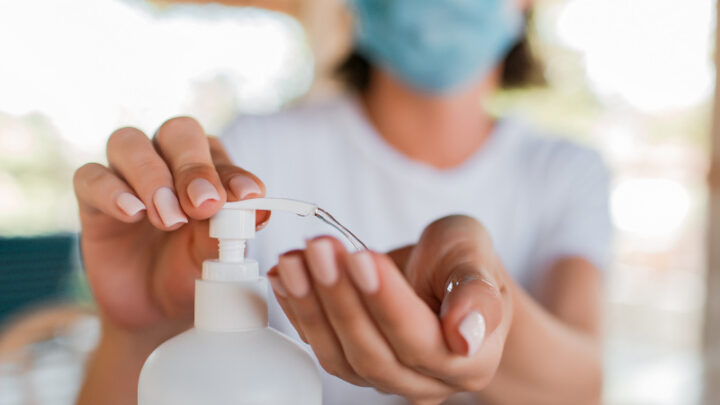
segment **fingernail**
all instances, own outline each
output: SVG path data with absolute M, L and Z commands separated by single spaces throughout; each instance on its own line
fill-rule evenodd
M 460 324 L 459 331 L 462 336 L 468 345 L 468 350 L 467 357 L 471 356 L 475 354 L 481 346 L 484 339 L 486 326 L 484 317 L 478 311 L 472 311 L 466 315 Z
M 128 192 L 122 192 L 116 199 L 116 204 L 123 212 L 129 216 L 134 216 L 141 211 L 146 209 L 145 205 L 137 197 L 132 194 Z
M 260 195 L 262 194 L 262 190 L 255 180 L 251 177 L 246 175 L 238 175 L 229 180 L 229 186 L 234 195 L 239 199 L 242 200 L 253 194 Z
M 272 287 L 276 294 L 280 295 L 282 297 L 287 297 L 287 292 L 281 281 L 279 277 L 275 275 L 270 275 L 272 276 L 268 276 L 268 278 Z
M 263 229 L 268 225 L 271 215 L 271 211 L 266 211 L 267 215 L 264 220 L 256 226 L 256 231 L 259 231 Z
M 211 200 L 219 201 L 220 197 L 215 187 L 208 180 L 201 178 L 196 178 L 189 183 L 187 187 L 187 193 L 194 207 L 200 207 L 205 202 Z
M 348 266 L 349 273 L 353 281 L 361 291 L 367 294 L 375 293 L 379 287 L 379 280 L 375 262 L 372 256 L 369 252 L 364 251 L 362 252 L 354 253 L 349 257 Z
M 167 187 L 162 187 L 156 191 L 153 197 L 153 203 L 161 219 L 166 227 L 171 227 L 179 223 L 186 223 L 189 221 L 182 212 L 178 201 L 175 195 L 171 189 Z
M 330 286 L 338 279 L 338 272 L 334 248 L 331 240 L 327 239 L 319 239 L 308 243 L 307 248 L 308 260 L 310 264 L 309 268 L 314 278 L 321 284 L 325 286 Z
M 270 220 L 266 220 L 256 226 L 256 231 L 258 231 L 262 230 L 268 225 L 269 221 Z
M 289 293 L 298 298 L 300 298 L 308 294 L 310 290 L 310 284 L 305 271 L 305 267 L 302 258 L 297 255 L 286 255 L 280 257 L 278 267 L 282 283 Z

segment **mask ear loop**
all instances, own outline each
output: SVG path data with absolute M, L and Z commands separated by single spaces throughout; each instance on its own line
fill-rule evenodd
M 348 229 L 339 222 L 330 214 L 326 211 L 319 207 L 317 207 L 314 214 L 315 216 L 338 231 L 359 251 L 368 250 L 367 246 L 355 235 Z

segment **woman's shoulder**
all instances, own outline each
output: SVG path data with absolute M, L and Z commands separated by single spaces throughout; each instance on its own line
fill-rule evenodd
M 557 180 L 561 178 L 573 178 L 591 176 L 598 177 L 608 177 L 608 169 L 600 153 L 596 150 L 573 139 L 566 135 L 540 129 L 523 121 L 515 119 L 505 123 L 507 135 L 513 140 L 509 143 L 517 165 L 525 169 L 534 177 L 541 176 L 548 180 Z
M 337 121 L 347 109 L 348 100 L 343 97 L 336 97 L 331 99 L 319 100 L 312 100 L 298 103 L 273 113 L 265 114 L 240 114 L 235 118 L 222 134 L 223 141 L 227 144 L 243 143 L 242 144 L 272 143 L 281 142 L 285 145 L 294 142 L 307 142 L 309 138 L 315 137 L 327 132 L 328 127 L 336 125 Z

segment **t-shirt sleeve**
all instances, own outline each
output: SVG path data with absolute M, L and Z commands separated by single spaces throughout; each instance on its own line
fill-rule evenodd
M 609 171 L 598 153 L 572 145 L 564 145 L 552 158 L 545 175 L 549 176 L 543 183 L 548 185 L 543 197 L 538 200 L 543 201 L 541 209 L 544 213 L 539 230 L 536 260 L 541 272 L 546 271 L 560 259 L 570 257 L 582 257 L 595 265 L 600 271 L 605 271 L 609 265 L 611 257 L 612 228 L 609 212 Z

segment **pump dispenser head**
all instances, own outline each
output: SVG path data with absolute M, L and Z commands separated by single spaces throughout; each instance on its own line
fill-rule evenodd
M 255 210 L 247 209 L 230 209 L 224 208 L 210 220 L 210 236 L 218 239 L 219 252 L 217 260 L 208 260 L 203 263 L 202 279 L 214 281 L 242 281 L 257 278 L 259 274 L 257 263 L 245 258 L 246 241 L 255 237 Z
M 247 240 L 255 237 L 255 210 L 235 210 L 224 208 L 210 220 L 210 236 L 219 240 L 219 261 L 224 262 L 231 262 L 235 263 L 244 261 L 245 247 Z
M 317 205 L 300 201 L 285 199 L 258 198 L 237 202 L 226 203 L 224 207 L 210 220 L 210 236 L 219 240 L 219 251 L 218 260 L 209 260 L 204 263 L 202 276 L 203 280 L 220 281 L 240 281 L 254 279 L 259 277 L 257 262 L 245 258 L 246 241 L 255 237 L 256 219 L 256 210 L 282 211 L 294 213 L 301 216 L 314 215 L 318 209 Z
M 238 238 L 249 239 L 254 237 L 255 210 L 282 211 L 296 214 L 303 217 L 315 216 L 338 231 L 358 250 L 367 250 L 367 246 L 354 234 L 337 220 L 329 213 L 315 204 L 291 199 L 269 198 L 259 198 L 236 202 L 226 203 L 222 210 L 211 221 L 211 236 L 221 238 L 212 234 L 217 226 L 217 235 L 234 235 Z M 226 232 L 219 230 L 226 227 L 232 228 L 235 222 L 243 229 L 234 230 L 230 229 Z M 233 211 L 241 211 L 252 212 L 251 214 L 231 213 Z M 250 235 L 244 238 L 240 235 Z

